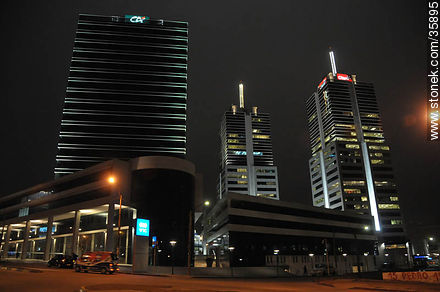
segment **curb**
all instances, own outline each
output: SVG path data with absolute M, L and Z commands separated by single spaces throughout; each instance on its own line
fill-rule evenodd
M 24 271 L 32 273 L 42 273 L 43 271 L 36 269 L 26 268 L 20 267 L 16 267 L 0 266 L 0 270 L 4 270 L 15 271 L 23 272 Z

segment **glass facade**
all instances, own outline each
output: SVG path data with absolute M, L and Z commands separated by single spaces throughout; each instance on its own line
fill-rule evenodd
M 55 175 L 60 176 L 65 175 L 113 158 L 126 159 L 149 155 L 164 155 L 184 158 L 186 154 L 186 110 L 187 88 L 188 28 L 187 22 L 148 19 L 141 23 L 128 23 L 123 16 L 102 16 L 81 14 L 78 21 L 65 99 L 56 160 Z
M 306 101 L 307 112 L 309 119 L 309 128 L 312 157 L 309 161 L 310 174 L 313 202 L 314 206 L 343 210 L 354 210 L 373 215 L 375 219 L 375 228 L 385 240 L 392 240 L 405 241 L 405 231 L 398 201 L 398 194 L 391 162 L 389 147 L 385 143 L 382 125 L 373 84 L 357 80 L 356 75 L 347 75 L 349 79 L 341 79 L 339 74 L 334 75 L 329 73 L 313 94 Z M 390 219 L 397 220 L 402 224 L 390 225 Z

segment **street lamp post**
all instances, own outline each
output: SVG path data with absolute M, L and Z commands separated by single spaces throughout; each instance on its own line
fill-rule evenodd
M 194 231 L 193 224 L 194 219 L 192 210 L 190 210 L 189 213 L 189 220 L 188 237 L 187 256 L 187 261 L 188 275 L 190 275 L 191 271 L 191 254 L 192 256 L 191 249 L 191 241 L 192 235 Z M 206 208 L 207 207 L 210 205 L 210 201 L 204 201 L 203 204 Z M 203 216 L 202 220 L 204 220 L 205 213 L 205 209 L 204 207 L 202 216 Z M 202 204 L 198 205 L 193 209 L 196 209 L 202 205 Z M 204 235 L 203 238 L 205 238 Z M 205 230 L 204 228 L 203 231 Z
M 279 265 L 279 249 L 274 249 L 274 254 L 276 257 L 276 274 L 278 278 L 279 275 L 278 269 Z
M 235 248 L 236 247 L 231 246 L 229 247 L 228 248 L 228 249 L 230 253 L 230 263 L 231 277 L 234 277 L 233 272 L 233 252 Z
M 178 241 L 172 240 L 170 242 L 172 249 L 171 255 L 172 259 L 172 275 L 174 275 L 174 248 L 177 242 Z
M 116 253 L 118 258 L 119 258 L 120 254 L 120 250 L 121 232 L 121 219 L 122 201 L 122 194 L 120 190 L 120 186 L 118 186 L 119 204 L 118 224 L 117 245 Z M 111 184 L 115 184 L 116 182 L 116 178 L 112 176 L 108 178 L 108 182 Z

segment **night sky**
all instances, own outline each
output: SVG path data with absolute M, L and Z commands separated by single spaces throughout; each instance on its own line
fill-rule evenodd
M 304 100 L 312 94 L 318 84 L 331 69 L 327 53 L 329 45 L 334 48 L 338 72 L 356 74 L 359 80 L 374 83 L 387 141 L 391 146 L 394 168 L 400 190 L 402 210 L 411 232 L 418 224 L 440 226 L 440 193 L 438 189 L 440 158 L 440 144 L 425 142 L 426 55 L 425 26 L 425 1 L 186 1 L 179 0 L 173 1 L 9 1 L 1 8 L 2 55 L 1 102 L 1 158 L 2 166 L 0 195 L 5 195 L 53 178 L 57 142 L 78 13 L 113 15 L 133 14 L 189 22 L 188 111 L 188 159 L 195 163 L 198 171 L 204 174 L 206 197 L 215 198 L 219 159 L 219 127 L 222 114 L 234 103 L 238 104 L 238 81 L 243 80 L 245 84 L 245 102 L 247 106 L 258 106 L 259 110 L 272 114 L 272 131 L 275 162 L 279 170 L 280 196 L 282 200 L 312 204 L 307 162 L 311 156 Z

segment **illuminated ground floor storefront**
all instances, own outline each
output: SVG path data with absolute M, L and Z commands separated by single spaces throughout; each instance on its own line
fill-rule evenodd
M 118 254 L 120 264 L 140 264 L 144 268 L 149 265 L 165 265 L 186 266 L 192 263 L 192 232 L 189 232 L 194 212 L 194 165 L 189 161 L 172 157 L 144 156 L 129 161 L 113 160 L 101 163 L 87 169 L 0 198 L 0 257 L 4 259 L 21 259 L 48 260 L 57 254 L 81 256 L 84 252 L 97 251 L 110 251 Z M 141 220 L 149 221 L 148 232 L 140 234 L 136 231 Z
M 88 209 L 83 209 L 55 215 L 54 216 L 15 223 L 1 227 L 2 231 L 1 235 L 4 251 L 3 258 L 27 259 L 32 259 L 47 260 L 58 254 L 75 254 L 80 255 L 87 251 L 115 251 L 119 244 L 119 262 L 125 264 L 131 263 L 131 250 L 134 227 L 130 218 L 135 219 L 136 209 L 121 205 L 121 220 L 120 235 L 118 238 L 118 227 L 119 205 L 114 205 L 110 208 L 108 203 Z M 113 215 L 109 219 L 109 214 Z M 4 240 L 9 237 L 8 241 Z

